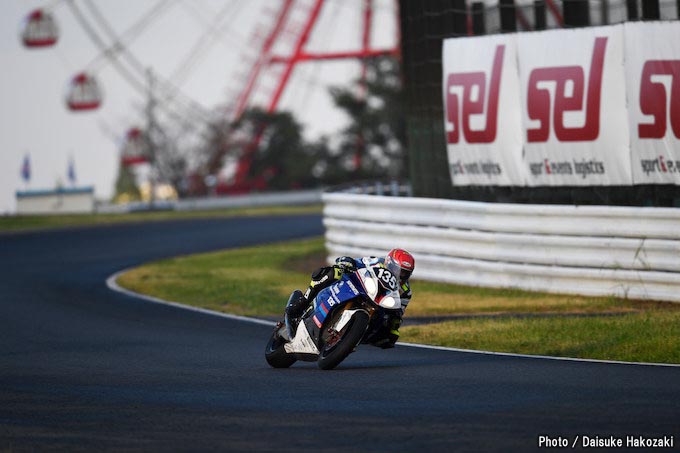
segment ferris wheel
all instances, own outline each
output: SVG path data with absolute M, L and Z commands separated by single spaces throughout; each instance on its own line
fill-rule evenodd
M 69 81 L 65 105 L 70 111 L 83 113 L 102 109 L 105 88 L 100 85 L 98 74 L 103 68 L 112 68 L 144 101 L 148 108 L 170 120 L 185 133 L 201 134 L 207 124 L 219 118 L 227 123 L 238 120 L 247 109 L 259 107 L 270 113 L 279 109 L 286 90 L 294 90 L 296 69 L 308 62 L 355 61 L 360 69 L 361 77 L 365 77 L 365 59 L 383 55 L 399 56 L 397 1 L 393 0 L 282 0 L 260 4 L 254 25 L 245 35 L 240 27 L 240 14 L 257 3 L 244 0 L 225 0 L 207 14 L 200 14 L 201 2 L 182 0 L 157 0 L 132 23 L 125 28 L 113 26 L 94 0 L 55 0 L 27 14 L 22 25 L 21 40 L 27 49 L 46 49 L 58 44 L 61 33 L 83 33 L 98 51 Z M 162 75 L 132 51 L 132 46 L 154 22 L 163 21 L 163 16 L 172 8 L 182 8 L 187 15 L 192 14 L 202 22 L 202 32 L 196 37 L 189 53 L 178 57 L 176 70 Z M 181 87 L 204 60 L 208 50 L 220 41 L 228 41 L 240 49 L 239 65 L 232 71 L 231 80 L 224 80 L 230 90 L 222 104 L 216 107 L 205 107 Z M 153 118 L 150 113 L 146 128 L 131 124 L 125 135 L 121 156 L 121 165 L 135 165 L 156 159 L 149 144 L 155 131 Z M 356 35 L 360 44 L 354 48 L 332 49 L 310 49 L 310 36 L 315 33 L 331 34 L 334 27 L 337 33 Z M 394 19 L 391 44 L 375 47 L 372 43 L 376 13 L 387 9 Z M 247 175 L 251 159 L 262 137 L 259 133 L 239 157 L 233 186 L 248 189 Z M 358 18 L 351 30 L 331 20 L 343 9 L 354 9 Z M 57 10 L 67 10 L 79 25 L 79 30 L 61 30 Z M 309 96 L 310 79 L 297 81 L 305 94 L 298 97 L 303 100 Z M 332 19 L 323 23 L 321 18 L 324 11 Z

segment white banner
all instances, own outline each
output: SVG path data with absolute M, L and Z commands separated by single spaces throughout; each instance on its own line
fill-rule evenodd
M 612 26 L 522 34 L 518 36 L 520 83 L 523 102 L 523 127 L 525 132 L 524 159 L 529 174 L 528 185 L 631 185 L 631 178 L 625 80 L 623 70 L 623 29 L 619 26 Z
M 629 105 L 629 123 L 633 180 L 635 184 L 680 184 L 680 24 L 676 21 L 653 23 L 626 23 L 624 27 L 625 32 L 627 93 Z
M 680 22 L 632 23 L 612 26 L 444 40 L 443 53 L 443 95 L 448 161 L 453 185 L 577 186 L 651 184 L 680 184 Z
M 453 185 L 524 185 L 526 180 L 522 163 L 522 140 L 516 41 L 515 35 L 497 35 L 484 37 L 451 39 L 443 42 L 443 92 L 448 160 Z

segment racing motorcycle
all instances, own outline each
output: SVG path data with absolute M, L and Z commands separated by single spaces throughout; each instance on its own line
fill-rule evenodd
M 389 311 L 402 309 L 398 288 L 399 269 L 392 269 L 364 258 L 361 265 L 356 271 L 343 274 L 342 278 L 320 292 L 297 324 L 285 314 L 283 321 L 277 324 L 265 348 L 265 357 L 270 366 L 277 368 L 287 368 L 298 360 L 307 361 L 317 361 L 319 368 L 326 370 L 333 369 L 361 344 L 373 344 L 381 339 L 385 328 L 385 320 L 389 315 Z M 291 295 L 291 299 L 296 296 L 297 291 Z

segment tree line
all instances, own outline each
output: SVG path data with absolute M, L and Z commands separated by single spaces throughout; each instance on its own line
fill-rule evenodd
M 368 180 L 405 179 L 408 171 L 408 158 L 405 145 L 406 128 L 403 112 L 402 83 L 398 58 L 380 57 L 368 61 L 365 79 L 355 81 L 348 87 L 331 87 L 330 94 L 335 105 L 349 117 L 348 125 L 332 136 L 325 136 L 313 141 L 305 140 L 303 127 L 291 111 L 280 111 L 271 113 L 258 109 L 247 110 L 236 122 L 217 121 L 207 124 L 203 142 L 190 146 L 183 152 L 174 141 L 159 133 L 158 140 L 160 150 L 154 166 L 157 180 L 172 185 L 180 196 L 203 196 L 222 187 L 228 188 L 233 181 L 219 181 L 209 176 L 216 174 L 231 161 L 234 165 L 248 153 L 249 166 L 240 170 L 250 185 L 240 188 L 250 190 L 284 190 L 321 187 Z M 134 178 L 128 167 L 121 167 L 116 185 L 116 195 L 128 194 L 130 198 L 136 198 Z M 194 162 L 194 169 L 190 170 L 190 162 Z

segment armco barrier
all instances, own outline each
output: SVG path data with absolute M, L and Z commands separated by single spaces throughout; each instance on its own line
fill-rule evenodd
M 229 208 L 246 207 L 273 206 L 287 206 L 312 204 L 321 202 L 321 190 L 316 189 L 314 190 L 262 193 L 207 198 L 178 200 L 175 205 L 175 209 L 179 211 L 196 210 L 223 209 Z
M 327 247 L 331 258 L 340 255 L 379 255 L 396 246 L 404 247 L 413 253 L 417 262 L 414 278 L 468 285 L 525 289 L 539 291 L 593 295 L 611 295 L 636 299 L 664 300 L 680 302 L 680 209 L 666 208 L 631 208 L 623 207 L 496 204 L 437 199 L 405 198 L 335 193 L 323 194 Z
M 312 190 L 306 190 L 282 192 L 259 193 L 242 195 L 196 198 L 155 202 L 153 209 L 158 210 L 193 211 L 240 208 L 247 207 L 282 206 L 307 205 L 321 203 L 321 190 L 316 189 Z M 122 205 L 102 205 L 97 208 L 95 212 L 102 213 L 118 214 L 141 211 L 146 211 L 152 209 L 148 202 L 136 202 Z

